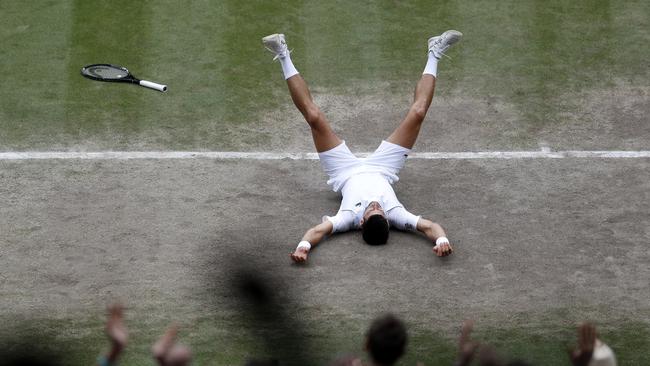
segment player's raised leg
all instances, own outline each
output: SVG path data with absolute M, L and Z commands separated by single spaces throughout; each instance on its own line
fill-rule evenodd
M 312 135 L 317 152 L 325 152 L 341 144 L 342 140 L 335 134 L 326 118 L 320 109 L 314 102 L 306 82 L 298 72 L 291 60 L 284 34 L 274 34 L 263 38 L 263 45 L 270 51 L 275 54 L 274 60 L 279 60 L 294 104 L 303 115 L 310 127 Z
M 448 48 L 459 41 L 463 34 L 454 30 L 448 30 L 439 36 L 433 37 L 428 40 L 428 59 L 422 76 L 415 89 L 414 100 L 406 116 L 386 141 L 411 149 L 415 143 L 419 133 L 421 125 L 425 117 L 431 103 L 434 93 L 437 74 L 437 65 L 440 58 Z

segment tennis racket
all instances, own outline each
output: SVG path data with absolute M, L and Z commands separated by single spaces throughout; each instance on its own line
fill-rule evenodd
M 163 92 L 167 92 L 167 86 L 149 81 L 137 79 L 124 67 L 116 65 L 106 64 L 94 64 L 85 66 L 81 70 L 81 74 L 85 77 L 94 80 L 109 82 L 124 82 L 136 84 Z

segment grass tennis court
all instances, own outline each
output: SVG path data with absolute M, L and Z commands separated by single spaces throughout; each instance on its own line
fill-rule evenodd
M 595 320 L 604 339 L 616 352 L 621 365 L 648 365 L 650 344 L 649 243 L 650 212 L 649 159 L 559 159 L 412 159 L 402 172 L 395 191 L 408 209 L 441 222 L 456 243 L 456 253 L 446 261 L 435 258 L 424 238 L 397 232 L 385 248 L 368 247 L 353 233 L 333 237 L 316 250 L 307 267 L 292 266 L 287 255 L 308 227 L 338 209 L 339 199 L 325 184 L 326 178 L 316 160 L 195 159 L 77 160 L 0 160 L 0 316 L 3 339 L 42 333 L 43 343 L 69 352 L 69 365 L 88 365 L 107 347 L 103 327 L 105 304 L 117 298 L 125 301 L 131 340 L 122 365 L 150 365 L 148 347 L 173 319 L 181 324 L 181 341 L 191 346 L 198 365 L 239 365 L 250 356 L 268 355 L 275 324 L 255 325 L 241 313 L 231 281 L 241 262 L 273 275 L 278 296 L 296 316 L 296 331 L 314 353 L 315 364 L 324 364 L 343 353 L 362 353 L 363 334 L 373 316 L 390 310 L 407 320 L 412 341 L 402 364 L 452 364 L 460 322 L 467 317 L 477 319 L 476 338 L 496 345 L 503 354 L 525 358 L 537 365 L 569 365 L 564 349 L 575 343 L 575 323 Z M 0 63 L 0 151 L 199 151 L 297 153 L 314 152 L 308 128 L 292 105 L 279 67 L 261 45 L 261 37 L 274 32 L 286 33 L 295 64 L 312 88 L 314 98 L 353 151 L 372 151 L 407 111 L 413 88 L 424 67 L 427 38 L 452 27 L 465 33 L 462 42 L 440 64 L 436 95 L 414 152 L 537 151 L 541 150 L 650 151 L 650 49 L 650 4 L 643 1 L 375 1 L 369 2 L 317 1 L 191 1 L 181 6 L 173 1 L 76 1 L 0 2 L 0 38 L 4 47 Z M 137 76 L 169 85 L 165 94 L 130 85 L 93 82 L 79 76 L 82 65 L 106 62 L 125 65 Z M 266 223 L 252 230 L 252 219 Z

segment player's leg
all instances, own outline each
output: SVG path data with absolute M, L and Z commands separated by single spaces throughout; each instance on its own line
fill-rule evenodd
M 406 116 L 400 123 L 393 133 L 388 137 L 387 141 L 409 149 L 413 147 L 418 136 L 422 122 L 423 122 L 432 100 L 434 94 L 437 71 L 437 64 L 439 59 L 450 46 L 459 41 L 462 36 L 460 32 L 449 30 L 438 36 L 430 38 L 428 42 L 428 59 L 422 76 L 415 89 L 414 100 Z
M 291 60 L 287 46 L 283 34 L 275 34 L 263 38 L 263 42 L 266 48 L 275 54 L 275 59 L 279 60 L 294 104 L 303 115 L 310 127 L 312 135 L 317 152 L 325 152 L 341 144 L 342 140 L 335 134 L 331 127 L 329 122 L 320 109 L 314 102 L 306 82 L 298 72 Z
M 430 74 L 423 74 L 415 89 L 414 100 L 407 114 L 398 126 L 388 138 L 387 141 L 412 150 L 420 130 L 421 125 L 425 117 L 432 100 L 434 92 L 436 79 L 434 75 Z
M 316 150 L 318 153 L 327 151 L 341 144 L 342 140 L 335 134 L 328 120 L 318 106 L 314 103 L 306 83 L 299 73 L 286 80 L 292 99 L 295 105 L 303 115 L 310 127 Z

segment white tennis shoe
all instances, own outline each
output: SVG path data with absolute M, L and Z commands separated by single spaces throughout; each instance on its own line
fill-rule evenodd
M 287 47 L 284 34 L 273 34 L 262 38 L 262 41 L 266 49 L 275 55 L 274 60 L 285 57 L 290 52 Z
M 449 30 L 438 36 L 432 37 L 428 41 L 428 52 L 433 52 L 433 54 L 438 60 L 442 55 L 446 56 L 445 51 L 450 48 L 453 44 L 457 43 L 462 37 L 462 33 L 458 31 L 454 30 Z

